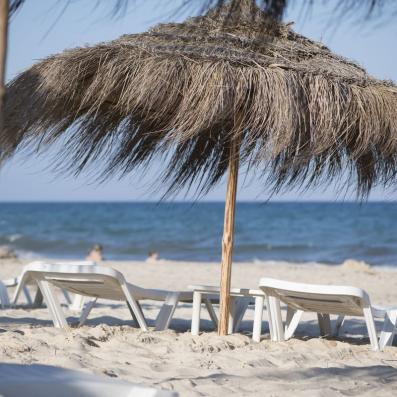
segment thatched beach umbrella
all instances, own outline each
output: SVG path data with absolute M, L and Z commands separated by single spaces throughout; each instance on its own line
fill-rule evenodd
M 391 82 L 375 80 L 359 66 L 331 53 L 326 47 L 294 33 L 289 27 L 263 15 L 250 1 L 242 1 L 238 10 L 226 6 L 179 24 L 162 24 L 143 34 L 127 35 L 109 43 L 69 50 L 41 61 L 9 83 L 6 105 L 6 125 L 0 136 L 1 157 L 4 161 L 18 150 L 26 147 L 42 149 L 59 140 L 60 153 L 55 164 L 79 172 L 91 165 L 100 165 L 102 178 L 118 172 L 128 173 L 140 165 L 145 165 L 156 155 L 164 155 L 167 161 L 160 181 L 167 181 L 171 193 L 185 185 L 198 184 L 204 192 L 216 184 L 229 169 L 222 250 L 220 335 L 227 331 L 238 164 L 261 170 L 272 189 L 284 186 L 310 186 L 333 177 L 348 175 L 360 194 L 366 194 L 376 182 L 385 185 L 395 183 L 397 154 L 397 89 Z

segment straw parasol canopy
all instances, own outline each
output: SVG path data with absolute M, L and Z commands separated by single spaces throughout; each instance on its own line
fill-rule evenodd
M 275 189 L 285 186 L 308 186 L 348 174 L 349 185 L 354 183 L 360 195 L 366 195 L 374 184 L 388 185 L 395 183 L 397 166 L 397 89 L 392 82 L 373 79 L 358 65 L 332 53 L 324 46 L 293 32 L 290 27 L 267 16 L 251 1 L 242 0 L 239 7 L 231 7 L 227 4 L 179 24 L 162 24 L 145 33 L 124 36 L 111 42 L 69 50 L 41 61 L 18 76 L 9 84 L 5 109 L 5 126 L 0 136 L 0 159 L 5 160 L 22 148 L 42 150 L 59 140 L 59 155 L 55 160 L 55 166 L 78 173 L 92 165 L 104 179 L 118 173 L 127 174 L 138 166 L 148 164 L 155 155 L 163 155 L 167 161 L 159 181 L 168 183 L 170 194 L 187 185 L 196 184 L 205 192 L 217 183 L 229 168 L 222 260 L 221 334 L 226 332 L 233 239 L 234 211 L 239 163 L 263 173 L 267 185 Z

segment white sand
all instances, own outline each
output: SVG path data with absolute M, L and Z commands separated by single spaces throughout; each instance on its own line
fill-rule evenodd
M 0 311 L 0 361 L 24 363 L 43 363 L 105 374 L 134 382 L 177 391 L 183 396 L 222 396 L 226 395 L 253 396 L 397 396 L 397 347 L 388 347 L 383 353 L 371 352 L 363 321 L 350 318 L 340 339 L 320 339 L 314 316 L 307 315 L 293 339 L 282 343 L 269 342 L 267 317 L 265 312 L 262 343 L 253 343 L 250 338 L 253 310 L 249 309 L 242 333 L 218 338 L 206 316 L 203 322 L 204 332 L 196 338 L 189 334 L 191 305 L 184 305 L 176 311 L 170 330 L 163 332 L 142 332 L 134 327 L 128 310 L 124 304 L 102 303 L 92 311 L 86 326 L 66 332 L 53 328 L 46 309 L 24 310 L 20 308 Z M 366 289 L 374 304 L 397 305 L 397 272 L 369 268 L 361 263 L 351 262 L 343 266 L 297 265 L 268 263 L 236 263 L 233 268 L 233 286 L 256 287 L 259 279 L 265 276 L 301 281 L 354 285 Z M 134 262 L 106 262 L 106 264 L 122 271 L 130 282 L 146 287 L 155 287 L 167 289 L 185 289 L 188 284 L 218 284 L 219 265 L 208 263 L 170 263 L 149 264 Z M 14 261 L 1 261 L 0 266 L 0 279 L 17 275 L 23 265 Z M 152 325 L 160 305 L 147 303 L 143 308 Z M 70 320 L 78 320 L 75 314 L 67 312 Z

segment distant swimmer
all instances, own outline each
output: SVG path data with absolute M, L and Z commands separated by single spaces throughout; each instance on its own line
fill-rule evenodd
M 103 255 L 103 249 L 102 245 L 98 244 L 95 244 L 89 252 L 88 257 L 87 255 L 86 260 L 95 262 L 99 262 L 104 260 Z
M 155 251 L 149 251 L 148 256 L 146 260 L 147 263 L 156 263 L 158 261 L 159 253 Z
M 7 246 L 0 246 L 0 259 L 16 259 L 17 257 L 17 256 L 13 249 Z

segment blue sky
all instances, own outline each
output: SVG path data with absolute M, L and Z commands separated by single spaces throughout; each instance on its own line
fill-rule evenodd
M 104 2 L 96 8 L 97 0 L 71 1 L 67 9 L 63 10 L 64 0 L 28 0 L 23 9 L 13 18 L 10 29 L 7 77 L 11 79 L 40 59 L 68 48 L 110 40 L 124 34 L 144 31 L 158 21 L 181 20 L 185 18 L 186 14 L 171 17 L 173 9 L 181 2 L 176 0 L 172 6 L 164 7 L 164 2 L 160 0 L 134 1 L 140 5 L 129 9 L 124 17 L 113 19 L 108 18 L 112 1 Z M 95 184 L 85 175 L 78 178 L 61 177 L 49 171 L 51 152 L 38 158 L 25 158 L 17 157 L 9 163 L 0 172 L 0 201 L 130 201 L 157 200 L 162 194 L 153 192 L 152 183 L 162 165 L 156 161 L 147 173 L 138 172 L 120 181 L 112 180 L 101 185 Z M 355 20 L 338 20 L 334 16 L 333 25 L 329 23 L 330 9 L 319 3 L 310 15 L 303 18 L 298 9 L 291 9 L 284 20 L 295 21 L 294 29 L 310 38 L 321 41 L 337 53 L 357 61 L 372 74 L 379 78 L 397 80 L 397 24 L 383 22 L 363 24 Z M 331 200 L 347 198 L 354 198 L 354 194 L 346 196 L 337 191 L 332 184 L 324 188 L 311 190 L 303 194 L 295 191 L 273 196 L 271 200 Z M 270 194 L 265 190 L 264 182 L 251 175 L 241 175 L 238 200 L 267 200 Z M 375 189 L 369 198 L 373 200 L 397 200 L 397 192 Z M 206 196 L 205 200 L 224 200 L 225 183 L 222 183 Z M 186 197 L 183 191 L 176 199 L 190 199 L 192 195 Z

